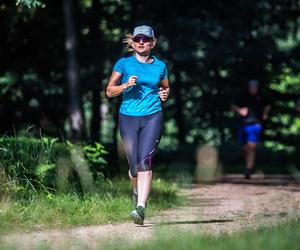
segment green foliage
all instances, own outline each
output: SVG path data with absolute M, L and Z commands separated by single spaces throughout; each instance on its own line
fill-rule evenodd
M 278 149 L 288 149 L 295 146 L 295 136 L 299 130 L 299 118 L 296 118 L 294 107 L 295 99 L 299 93 L 299 62 L 300 40 L 298 11 L 300 2 L 291 0 L 283 1 L 264 0 L 260 1 L 238 1 L 231 3 L 214 0 L 209 4 L 195 1 L 188 4 L 181 2 L 174 4 L 169 1 L 153 1 L 140 4 L 129 1 L 96 1 L 84 0 L 77 3 L 76 7 L 79 47 L 81 90 L 82 103 L 86 114 L 86 121 L 84 134 L 92 136 L 91 128 L 99 125 L 99 119 L 93 119 L 99 115 L 99 106 L 107 108 L 108 113 L 103 114 L 101 122 L 101 141 L 107 143 L 115 143 L 116 133 L 116 112 L 117 100 L 107 101 L 104 90 L 113 65 L 118 58 L 124 55 L 122 40 L 125 34 L 132 31 L 133 25 L 145 23 L 153 26 L 158 40 L 154 53 L 167 62 L 172 90 L 169 100 L 164 104 L 166 127 L 161 146 L 174 149 L 184 143 L 195 144 L 202 142 L 209 142 L 215 145 L 225 144 L 235 139 L 236 133 L 230 105 L 249 79 L 257 78 L 274 102 L 271 117 L 265 125 L 267 142 L 265 146 Z M 33 124 L 42 129 L 45 134 L 58 137 L 67 132 L 68 89 L 65 83 L 65 55 L 63 46 L 65 35 L 63 15 L 61 11 L 61 1 L 24 0 L 11 1 L 5 0 L 1 5 L 0 19 L 5 20 L 2 31 L 1 48 L 4 52 L 0 74 L 1 119 L 0 132 L 4 134 L 14 133 L 14 125 L 17 131 L 26 124 Z M 47 7 L 33 11 L 23 11 L 15 6 L 16 1 L 19 6 L 34 9 L 47 3 Z M 100 139 L 96 134 L 92 141 Z
M 44 182 L 44 180 L 48 172 L 49 171 L 55 168 L 57 166 L 53 163 L 41 163 L 43 164 L 39 164 L 36 168 L 36 175 L 40 181 Z
M 3 96 L 7 94 L 11 91 L 13 87 L 16 82 L 16 81 L 15 77 L 11 74 L 7 72 L 6 74 L 0 77 L 0 83 L 1 91 L 1 95 Z
M 30 9 L 36 8 L 39 7 L 44 8 L 46 6 L 42 1 L 38 0 L 17 0 L 16 3 L 16 5 L 23 5 L 29 8 Z
M 32 137 L 6 137 L 0 137 L 0 162 L 1 180 L 0 187 L 2 191 L 17 193 L 28 194 L 33 191 L 44 190 L 47 194 L 52 190 L 60 189 L 66 191 L 73 186 L 79 185 L 81 191 L 88 192 L 93 190 L 94 180 L 93 173 L 99 173 L 103 170 L 106 163 L 102 155 L 109 154 L 100 143 L 95 144 L 95 148 L 91 146 L 80 146 L 73 144 L 69 141 L 65 142 L 59 142 L 57 138 L 42 137 L 40 140 Z M 86 162 L 85 158 L 90 159 Z M 101 167 L 96 168 L 97 165 Z M 60 186 L 61 183 L 64 187 Z
M 54 168 L 47 168 L 43 167 L 44 170 L 41 170 L 41 166 L 51 164 L 52 161 L 51 156 L 52 148 L 54 140 L 48 140 L 44 139 L 40 140 L 28 137 L 0 137 L 0 145 L 1 149 L 0 154 L 1 164 L 9 178 L 17 180 L 20 185 L 31 186 L 36 186 L 31 181 L 40 183 L 46 174 L 53 176 L 54 172 L 49 170 Z
M 107 161 L 103 158 L 103 155 L 107 155 L 108 153 L 105 149 L 103 145 L 97 142 L 96 142 L 94 146 L 93 145 L 89 145 L 83 146 L 83 150 L 85 154 L 87 161 L 92 165 L 101 166 L 99 167 L 103 168 L 107 165 Z

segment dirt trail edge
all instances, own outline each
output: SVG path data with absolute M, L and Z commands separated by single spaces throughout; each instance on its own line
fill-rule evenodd
M 156 233 L 168 233 L 176 235 L 176 231 L 181 230 L 194 233 L 219 234 L 226 234 L 238 231 L 257 228 L 261 226 L 271 226 L 287 220 L 296 219 L 300 219 L 300 185 L 290 180 L 286 180 L 277 182 L 273 179 L 260 181 L 254 180 L 247 182 L 238 177 L 228 178 L 223 182 L 212 185 L 189 185 L 189 187 L 181 190 L 181 194 L 187 197 L 189 201 L 187 206 L 182 207 L 166 211 L 155 217 L 147 218 L 144 227 L 137 226 L 131 223 L 125 223 L 83 227 L 61 230 L 49 230 L 37 232 L 12 234 L 3 236 L 0 236 L 0 246 L 14 246 L 18 249 L 32 249 L 41 246 L 47 246 L 51 249 L 77 249 L 88 248 L 90 249 L 99 248 L 109 242 L 121 246 L 127 245 L 128 243 L 137 243 L 152 239 Z

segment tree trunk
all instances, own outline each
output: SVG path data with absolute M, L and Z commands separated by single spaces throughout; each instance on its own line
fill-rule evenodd
M 69 100 L 68 105 L 68 110 L 70 122 L 71 130 L 71 140 L 77 141 L 82 138 L 83 128 L 83 118 L 81 106 L 80 90 L 80 86 L 79 65 L 77 53 L 77 39 L 75 27 L 74 8 L 74 0 L 64 0 L 63 5 L 65 25 L 65 40 L 66 62 L 66 74 L 68 89 Z
M 95 72 L 92 78 L 92 110 L 91 133 L 91 141 L 95 142 L 100 140 L 101 119 L 100 106 L 101 104 L 100 93 L 102 90 L 102 68 L 101 47 L 102 49 L 101 43 L 102 39 L 101 34 L 99 30 L 98 24 L 100 19 L 100 0 L 92 0 L 92 8 L 90 28 L 91 32 L 92 56 L 93 60 L 92 60 L 95 68 Z
M 177 138 L 180 144 L 184 144 L 186 142 L 185 137 L 186 139 L 186 130 L 185 126 L 184 121 L 183 107 L 181 94 L 180 77 L 178 70 L 177 72 L 177 67 L 174 67 L 175 81 L 173 85 L 172 92 L 174 93 L 175 101 L 175 119 L 177 126 L 178 129 Z
M 111 176 L 115 176 L 119 174 L 120 174 L 120 159 L 118 149 L 118 134 L 119 120 L 119 116 L 120 98 L 115 98 L 112 101 L 114 105 L 112 105 L 116 108 L 113 111 L 113 113 L 114 127 L 112 128 L 113 132 L 113 141 L 111 150 L 111 154 L 113 154 L 113 160 L 111 165 L 110 172 Z

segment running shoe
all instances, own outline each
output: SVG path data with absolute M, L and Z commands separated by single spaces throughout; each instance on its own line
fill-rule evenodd
M 245 169 L 244 178 L 247 179 L 251 179 L 252 169 L 245 168 L 247 169 Z
M 130 216 L 134 223 L 139 225 L 143 225 L 144 224 L 145 210 L 142 206 L 138 206 L 136 209 L 131 212 L 130 211 Z

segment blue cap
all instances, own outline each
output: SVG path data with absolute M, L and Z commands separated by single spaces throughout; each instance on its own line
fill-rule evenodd
M 248 84 L 249 86 L 258 87 L 259 85 L 259 81 L 255 79 L 253 79 L 249 81 Z
M 143 26 L 138 26 L 134 28 L 133 37 L 137 36 L 138 35 L 144 35 L 148 37 L 154 38 L 154 32 L 152 28 L 150 26 L 142 25 Z

